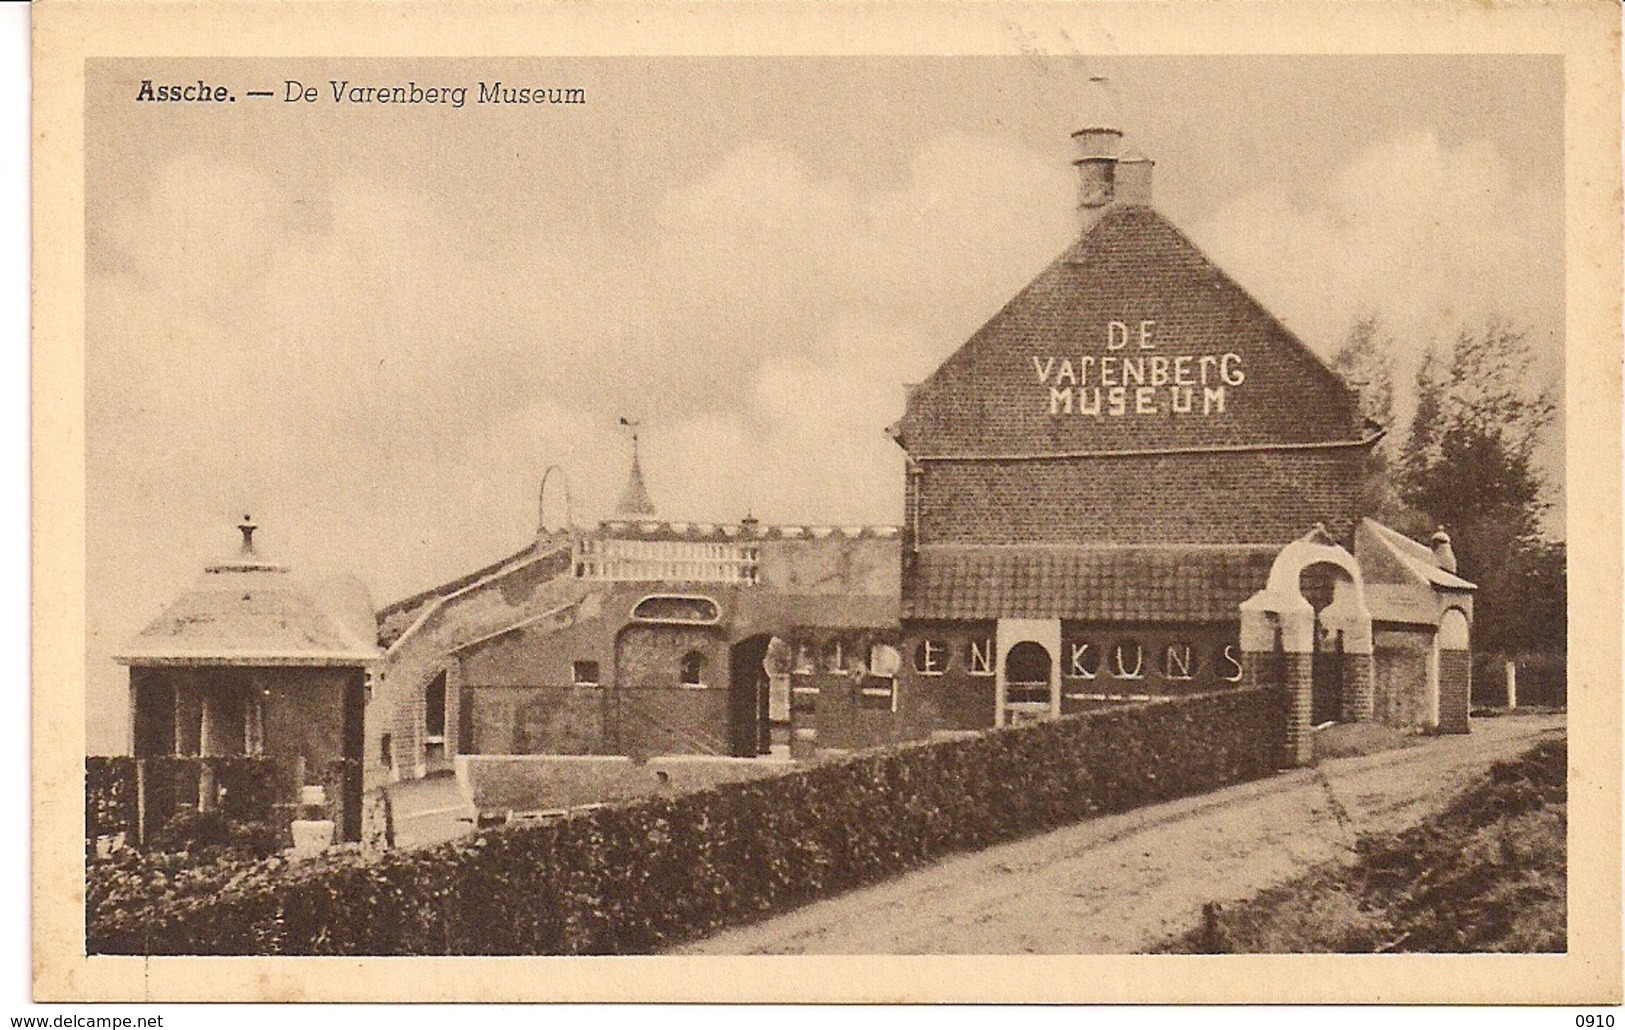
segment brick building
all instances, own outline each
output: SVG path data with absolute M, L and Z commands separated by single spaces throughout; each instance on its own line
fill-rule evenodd
M 457 754 L 698 755 L 748 757 L 789 751 L 794 687 L 823 686 L 825 746 L 860 747 L 899 739 L 894 678 L 868 674 L 874 649 L 895 653 L 900 535 L 896 527 L 765 526 L 750 518 L 731 524 L 676 522 L 657 517 L 634 450 L 631 474 L 615 515 L 588 530 L 538 531 L 535 541 L 511 557 L 380 611 L 380 643 L 385 649 L 369 712 L 368 782 L 419 777 L 452 768 Z
M 907 456 L 901 590 L 902 715 L 912 735 L 1046 718 L 1117 700 L 1154 697 L 1273 677 L 1303 682 L 1291 740 L 1301 750 L 1312 722 L 1380 717 L 1398 723 L 1466 731 L 1466 644 L 1472 585 L 1453 575 L 1455 562 L 1362 516 L 1359 491 L 1367 457 L 1383 428 L 1362 418 L 1354 391 L 1152 206 L 1152 161 L 1125 147 L 1114 118 L 1094 114 L 1076 133 L 1081 236 L 909 395 L 903 416 L 889 431 Z
M 669 522 L 656 516 L 635 451 L 617 514 L 588 531 L 547 532 L 507 559 L 383 609 L 379 642 L 386 650 L 368 715 L 371 779 L 425 776 L 466 754 L 762 754 L 781 744 L 856 747 L 1067 714 L 1100 705 L 1280 678 L 1295 686 L 1294 757 L 1301 757 L 1313 723 L 1376 718 L 1404 727 L 1467 730 L 1467 639 L 1473 586 L 1456 576 L 1446 536 L 1428 548 L 1369 519 L 1361 509 L 1362 476 L 1383 428 L 1365 419 L 1349 386 L 1152 207 L 1152 161 L 1125 147 L 1114 118 L 1100 114 L 1076 132 L 1081 236 L 911 393 L 890 433 L 906 455 L 903 525 L 853 529 Z

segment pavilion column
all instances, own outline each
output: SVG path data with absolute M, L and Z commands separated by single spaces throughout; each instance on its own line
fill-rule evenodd
M 218 797 L 217 781 L 214 767 L 208 760 L 216 754 L 220 731 L 216 723 L 216 707 L 212 691 L 206 684 L 201 692 L 200 707 L 198 799 L 198 810 L 203 813 L 216 809 Z

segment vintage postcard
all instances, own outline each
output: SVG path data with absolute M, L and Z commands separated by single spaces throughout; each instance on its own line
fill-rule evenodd
M 1605 5 L 219 5 L 42 3 L 35 21 L 34 987 L 55 1000 L 1332 1002 L 1599 1003 L 1620 1001 L 1620 130 L 1618 16 Z

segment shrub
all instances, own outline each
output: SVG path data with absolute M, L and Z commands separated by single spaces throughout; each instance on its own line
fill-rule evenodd
M 92 863 L 87 898 L 87 949 L 92 953 L 359 955 L 452 954 L 594 954 L 650 952 L 833 893 L 875 882 L 940 857 L 1055 828 L 1094 815 L 1203 791 L 1271 773 L 1284 745 L 1285 694 L 1275 688 L 1257 688 L 1129 706 L 969 738 L 866 753 L 778 776 L 603 808 L 555 822 L 489 831 L 418 851 L 373 855 L 347 851 L 295 866 L 222 862 L 178 873 L 119 863 Z
M 123 833 L 128 842 L 135 843 L 145 834 L 144 847 L 171 850 L 233 846 L 264 854 L 281 846 L 289 816 L 294 789 L 291 769 L 274 758 L 217 755 L 212 757 L 153 756 L 138 758 L 121 756 L 86 758 L 86 854 L 93 853 L 96 838 Z M 201 771 L 205 765 L 213 769 L 219 805 L 217 818 L 202 817 L 196 812 Z M 145 827 L 141 827 L 141 806 L 138 796 L 144 792 Z
M 110 757 L 86 757 L 85 832 L 88 850 L 93 850 L 96 839 L 100 836 L 112 837 L 121 834 L 133 841 L 138 833 L 137 778 L 134 759 Z

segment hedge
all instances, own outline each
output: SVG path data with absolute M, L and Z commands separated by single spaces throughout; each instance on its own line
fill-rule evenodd
M 91 848 L 98 837 L 113 837 L 122 834 L 130 841 L 137 839 L 139 812 L 137 798 L 138 780 L 134 759 L 111 757 L 86 757 L 85 828 L 87 848 Z
M 120 756 L 86 758 L 85 825 L 87 852 L 93 851 L 97 837 L 123 835 L 130 844 L 152 838 L 180 813 L 196 806 L 201 769 L 206 765 L 214 771 L 221 815 L 231 824 L 286 824 L 294 815 L 297 798 L 294 767 L 288 762 L 271 757 L 229 756 L 151 756 L 139 758 Z M 325 772 L 330 808 L 337 812 L 342 794 L 335 785 L 342 783 L 344 761 L 333 761 Z M 142 815 L 138 794 L 145 790 L 145 827 L 140 825 Z
M 87 896 L 87 951 L 96 953 L 354 955 L 647 953 L 854 887 L 874 883 L 941 857 L 1056 828 L 1091 816 L 1205 791 L 1272 773 L 1284 751 L 1285 694 L 1272 686 L 1146 703 L 955 740 L 871 752 L 768 779 L 732 783 L 682 796 L 641 800 L 548 823 L 491 830 L 426 849 L 374 855 L 348 849 L 306 863 L 216 863 L 205 868 L 151 868 L 138 856 L 90 866 Z

